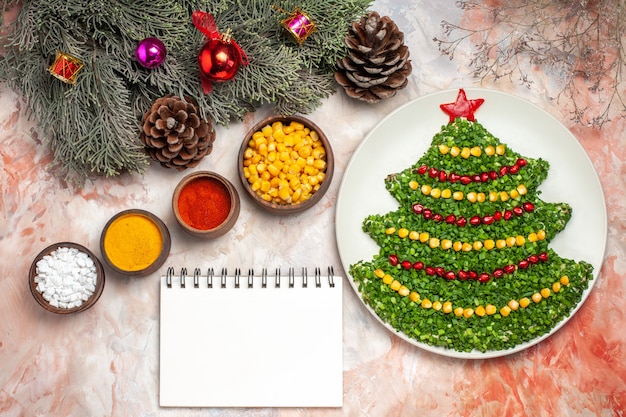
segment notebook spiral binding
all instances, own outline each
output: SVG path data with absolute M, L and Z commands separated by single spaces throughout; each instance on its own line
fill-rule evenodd
M 226 288 L 228 273 L 227 268 L 222 268 L 219 276 L 216 276 L 214 268 L 208 268 L 206 275 L 206 286 L 213 289 L 214 281 L 222 288 Z M 166 274 L 166 284 L 167 288 L 172 288 L 173 283 L 175 276 L 175 271 L 173 267 L 168 267 Z M 199 288 L 202 275 L 201 268 L 195 268 L 192 276 L 194 288 Z M 179 283 L 181 288 L 186 288 L 188 275 L 187 268 L 182 268 L 179 275 Z M 288 273 L 287 282 L 288 288 L 294 288 L 296 275 L 294 268 L 289 268 Z M 314 285 L 318 288 L 322 286 L 322 279 L 321 268 L 316 267 L 314 273 Z M 242 275 L 240 268 L 236 268 L 233 278 L 235 288 L 240 288 Z M 263 268 L 261 272 L 261 288 L 268 288 L 268 275 L 267 268 Z M 274 277 L 274 288 L 281 288 L 281 269 L 277 267 Z M 249 268 L 247 278 L 247 288 L 254 288 L 254 270 Z M 328 285 L 335 288 L 334 277 L 334 270 L 332 266 L 328 266 Z M 307 268 L 303 266 L 301 275 L 303 288 L 308 287 L 308 283 Z

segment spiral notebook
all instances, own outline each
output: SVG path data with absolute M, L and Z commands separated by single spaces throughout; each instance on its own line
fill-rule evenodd
M 342 278 L 334 276 L 330 267 L 326 275 L 318 268 L 309 276 L 305 268 L 297 272 L 291 268 L 282 277 L 279 269 L 270 275 L 264 268 L 257 275 L 252 269 L 243 274 L 237 268 L 231 276 L 225 268 L 218 273 L 209 268 L 205 273 L 197 269 L 190 275 L 184 268 L 179 273 L 170 268 L 161 279 L 160 302 L 160 406 L 165 407 L 341 407 L 343 400 L 342 339 Z

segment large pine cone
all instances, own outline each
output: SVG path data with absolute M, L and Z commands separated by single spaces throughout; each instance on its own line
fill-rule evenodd
M 337 63 L 338 68 L 334 75 L 336 80 L 344 89 L 349 96 L 369 103 L 373 103 L 394 96 L 398 90 L 406 87 L 412 68 L 410 60 L 408 47 L 404 44 L 404 34 L 400 31 L 394 21 L 387 16 L 382 17 L 376 12 L 370 12 L 352 25 L 345 39 L 349 54 Z
M 199 116 L 197 102 L 192 98 L 186 96 L 184 100 L 177 96 L 167 95 L 156 100 L 151 107 L 144 115 L 142 121 L 142 131 L 140 135 L 141 140 L 151 158 L 159 162 L 162 166 L 179 170 L 194 167 L 207 155 L 211 153 L 213 143 L 215 139 L 215 131 L 210 120 L 206 121 Z

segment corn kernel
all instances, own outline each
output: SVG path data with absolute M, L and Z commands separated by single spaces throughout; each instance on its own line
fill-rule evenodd
M 470 148 L 466 147 L 464 147 L 461 151 L 460 156 L 465 159 L 469 158 L 470 154 L 471 156 L 471 152 Z
M 445 250 L 447 250 L 451 248 L 453 243 L 451 240 L 447 239 L 443 239 L 442 241 L 441 239 L 441 248 Z
M 450 149 L 448 146 L 444 144 L 440 144 L 438 148 L 439 148 L 440 153 L 444 155 L 448 153 Z
M 496 248 L 501 249 L 505 248 L 507 246 L 506 241 L 507 240 L 502 239 L 498 239 L 496 242 Z
M 537 303 L 541 301 L 543 297 L 542 296 L 538 291 L 531 296 L 532 301 L 536 303 Z
M 426 184 L 425 184 L 421 186 L 421 190 L 422 194 L 427 195 L 429 195 L 432 189 L 432 187 Z
M 419 239 L 419 233 L 416 231 L 410 231 L 408 236 L 409 238 L 409 239 L 414 241 Z
M 475 241 L 474 243 L 473 241 L 472 248 L 473 250 L 477 251 L 483 248 L 483 242 L 481 241 Z
M 394 280 L 392 276 L 388 274 L 385 274 L 382 279 L 383 283 L 390 285 Z
M 486 312 L 485 308 L 481 305 L 475 308 L 475 314 L 479 316 L 479 317 L 483 317 L 486 313 Z
M 545 230 L 539 230 L 537 233 L 537 238 L 540 240 L 544 240 L 546 238 L 546 234 Z
M 473 247 L 472 244 L 465 242 L 463 244 L 462 242 L 462 247 L 461 249 L 463 252 L 467 252 L 471 251 Z
M 413 191 L 417 190 L 419 186 L 419 183 L 416 181 L 412 180 L 409 182 L 409 186 Z
M 470 308 L 465 308 L 463 311 L 463 317 L 466 318 L 470 318 L 474 313 L 474 309 Z
M 489 145 L 484 150 L 485 154 L 488 156 L 493 156 L 495 153 L 495 148 L 493 146 Z
M 521 195 L 525 195 L 527 193 L 527 189 L 525 185 L 524 184 L 520 184 L 517 188 L 517 192 Z
M 519 306 L 523 308 L 527 308 L 530 303 L 530 300 L 526 297 L 524 297 L 519 300 Z
M 377 277 L 382 279 L 383 278 L 385 274 L 383 270 L 381 269 L 377 269 L 374 271 L 374 275 Z
M 569 284 L 569 280 L 568 276 L 565 276 L 565 275 L 560 278 L 560 283 L 563 285 L 567 285 Z
M 510 198 L 515 199 L 517 199 L 520 195 L 516 188 L 515 190 L 511 190 L 509 193 Z
M 421 232 L 419 236 L 419 238 L 420 242 L 424 243 L 428 241 L 430 237 L 428 233 L 426 232 Z
M 511 308 L 508 306 L 504 306 L 500 309 L 500 314 L 504 317 L 508 317 L 511 312 Z
M 535 232 L 531 232 L 528 236 L 527 238 L 529 242 L 536 242 L 538 239 L 538 237 L 536 233 Z
M 498 193 L 494 191 L 490 191 L 489 194 L 489 201 L 492 202 L 497 202 L 499 198 L 499 194 Z
M 438 188 L 433 188 L 430 193 L 430 196 L 433 198 L 437 199 L 441 197 L 441 190 Z
M 510 309 L 514 311 L 518 309 L 519 307 L 519 303 L 517 300 L 511 299 L 508 303 L 507 305 Z
M 552 284 L 552 290 L 554 293 L 558 293 L 560 291 L 561 287 L 561 286 L 560 282 L 557 281 Z
M 459 251 L 461 250 L 463 246 L 461 242 L 459 241 L 455 241 L 453 244 L 453 249 L 458 252 Z
M 505 191 L 501 191 L 499 194 L 500 200 L 504 202 L 509 200 L 509 194 Z
M 440 311 L 442 309 L 443 305 L 440 301 L 437 300 L 432 303 L 432 308 L 437 311 Z
M 462 307 L 458 307 L 454 309 L 454 312 L 455 316 L 459 317 L 463 316 L 464 312 L 464 308 Z
M 424 299 L 423 301 L 422 299 L 421 306 L 424 308 L 428 309 L 432 308 L 432 302 L 428 299 Z
M 467 193 L 467 200 L 472 203 L 475 203 L 477 200 L 477 193 L 475 192 L 471 192 Z
M 447 314 L 451 312 L 452 312 L 452 303 L 449 301 L 445 301 L 447 302 L 444 302 L 442 307 L 442 311 Z
M 405 297 L 409 295 L 410 291 L 406 286 L 402 285 L 398 290 L 398 294 L 401 296 Z
M 482 152 L 481 148 L 477 146 L 471 148 L 470 153 L 472 156 L 479 157 L 481 156 Z
M 494 248 L 495 247 L 495 243 L 494 240 L 490 239 L 488 239 L 484 241 L 484 248 L 488 250 L 490 250 Z
M 452 198 L 457 201 L 459 201 L 463 200 L 464 196 L 463 192 L 459 191 L 455 191 L 452 195 Z
M 496 146 L 496 154 L 499 155 L 504 155 L 505 151 L 505 146 L 502 144 L 500 144 Z
M 409 295 L 409 299 L 413 302 L 414 302 L 418 303 L 416 302 L 420 301 L 420 295 L 416 292 L 411 292 Z
M 478 203 L 482 203 L 485 202 L 486 198 L 486 197 L 485 193 L 481 192 L 478 192 L 476 196 L 476 200 Z
M 460 153 L 460 149 L 456 146 L 452 146 L 454 147 L 451 147 L 449 152 L 451 156 L 455 157 L 459 155 Z
M 485 311 L 487 315 L 492 315 L 496 313 L 497 309 L 494 305 L 490 304 L 489 304 L 485 306 Z
M 525 244 L 526 238 L 525 240 L 524 236 L 519 235 L 515 237 L 515 243 L 517 246 L 521 246 Z
M 440 241 L 438 238 L 434 238 L 434 237 L 429 239 L 429 247 L 434 249 L 435 248 L 439 247 L 440 243 Z
M 548 298 L 550 296 L 551 292 L 549 288 L 543 288 L 540 292 L 541 296 L 544 298 Z
M 452 191 L 449 189 L 443 189 L 441 193 L 441 198 L 447 199 L 451 197 L 452 195 Z
M 514 237 L 508 237 L 504 240 L 506 241 L 506 245 L 507 247 L 511 247 L 515 246 L 516 242 L 516 238 Z
M 390 288 L 395 291 L 398 291 L 400 288 L 402 284 L 397 280 L 393 280 L 391 284 L 390 283 Z
M 409 234 L 409 230 L 405 228 L 400 228 L 398 231 L 398 236 L 401 238 L 406 238 Z

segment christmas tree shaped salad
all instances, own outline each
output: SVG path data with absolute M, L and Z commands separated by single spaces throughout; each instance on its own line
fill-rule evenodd
M 360 261 L 350 265 L 350 273 L 364 301 L 385 322 L 405 335 L 423 344 L 464 352 L 504 351 L 547 334 L 573 311 L 593 278 L 593 267 L 590 263 L 562 258 L 550 246 L 550 241 L 565 228 L 571 217 L 571 207 L 565 202 L 553 203 L 540 200 L 537 188 L 547 177 L 550 167 L 546 160 L 529 158 L 519 154 L 491 134 L 474 116 L 483 99 L 468 99 L 461 88 L 455 103 L 442 104 L 441 108 L 449 117 L 449 123 L 436 133 L 429 148 L 414 165 L 385 178 L 386 189 L 400 204 L 396 211 L 368 216 L 361 227 L 381 249 L 370 261 Z

